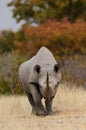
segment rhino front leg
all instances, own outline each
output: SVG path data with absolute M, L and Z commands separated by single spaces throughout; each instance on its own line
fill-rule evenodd
M 36 87 L 36 86 L 31 84 L 30 86 L 30 90 L 31 96 L 28 97 L 31 105 L 32 105 L 32 112 L 37 115 L 46 115 L 46 112 L 44 106 L 42 104 L 41 99 L 42 99 L 40 94 Z
M 48 100 L 50 99 L 46 99 L 45 102 L 46 109 L 47 113 L 47 115 L 53 115 L 52 106 L 52 99 Z
M 31 94 L 27 91 L 26 90 L 26 94 L 30 103 L 33 108 L 34 106 L 35 105 Z

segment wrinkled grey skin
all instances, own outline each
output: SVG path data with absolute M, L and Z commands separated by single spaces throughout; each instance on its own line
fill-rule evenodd
M 57 91 L 58 85 L 61 79 L 61 73 L 59 68 L 59 64 L 56 61 L 52 54 L 47 48 L 43 47 L 42 47 L 34 57 L 33 57 L 29 60 L 20 65 L 19 70 L 19 78 L 25 91 L 29 101 L 32 107 L 32 112 L 37 115 L 49 115 L 53 113 L 52 108 L 52 102 L 55 95 Z M 42 98 L 46 99 L 45 100 L 45 109 L 41 101 Z

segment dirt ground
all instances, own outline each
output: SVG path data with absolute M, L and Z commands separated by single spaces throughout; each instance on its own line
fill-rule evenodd
M 30 104 L 29 104 L 26 96 L 0 96 L 0 130 L 86 130 L 86 92 L 83 90 L 75 90 L 60 88 L 58 91 L 53 103 L 53 109 L 55 113 L 55 114 L 51 116 L 39 117 L 32 114 L 31 113 L 31 108 Z

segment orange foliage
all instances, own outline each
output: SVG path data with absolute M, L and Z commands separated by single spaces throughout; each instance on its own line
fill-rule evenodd
M 63 19 L 62 21 L 48 20 L 42 25 L 41 25 L 37 27 L 25 27 L 23 28 L 24 34 L 24 41 L 19 42 L 19 44 L 16 45 L 17 49 L 20 50 L 21 54 L 23 52 L 25 54 L 30 54 L 32 56 L 41 46 L 45 46 L 52 50 L 56 55 L 71 55 L 77 53 L 85 53 L 86 51 L 86 22 L 82 20 L 78 20 L 74 23 L 70 23 L 67 19 Z M 22 45 L 21 43 L 22 42 Z

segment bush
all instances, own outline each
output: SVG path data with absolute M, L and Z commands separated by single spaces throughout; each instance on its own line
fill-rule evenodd
M 22 94 L 23 92 L 23 90 L 20 86 L 18 78 L 18 68 L 21 63 L 25 60 L 26 60 L 24 56 L 19 56 L 21 55 L 16 54 L 16 52 L 11 52 L 13 53 L 4 54 L 0 55 L 0 93 L 3 94 L 11 94 L 15 93 L 18 94 Z
M 62 75 L 63 79 L 62 77 L 62 82 L 66 82 L 66 83 L 70 84 L 70 85 L 72 88 L 75 83 L 78 87 L 80 86 L 84 87 L 86 90 L 86 56 L 83 56 L 78 55 L 65 59 L 63 68 L 62 69 Z
M 9 30 L 10 31 L 2 31 L 0 34 L 0 53 L 11 52 L 13 52 L 11 51 L 15 49 L 14 43 L 15 37 L 15 33 Z
M 86 52 L 86 22 L 82 20 L 78 20 L 74 23 L 70 23 L 65 17 L 65 19 L 59 22 L 55 21 L 56 20 L 51 21 L 51 20 L 46 21 L 46 23 L 37 27 L 26 27 L 22 28 L 24 32 L 25 30 L 24 36 L 24 40 L 22 41 L 21 39 L 19 40 L 16 39 L 15 44 L 16 47 L 18 52 L 22 54 L 22 53 L 26 55 L 28 54 L 32 56 L 35 52 L 36 53 L 41 46 L 45 46 L 49 48 L 55 55 L 63 56 L 64 55 L 69 56 L 77 54 L 85 54 Z

